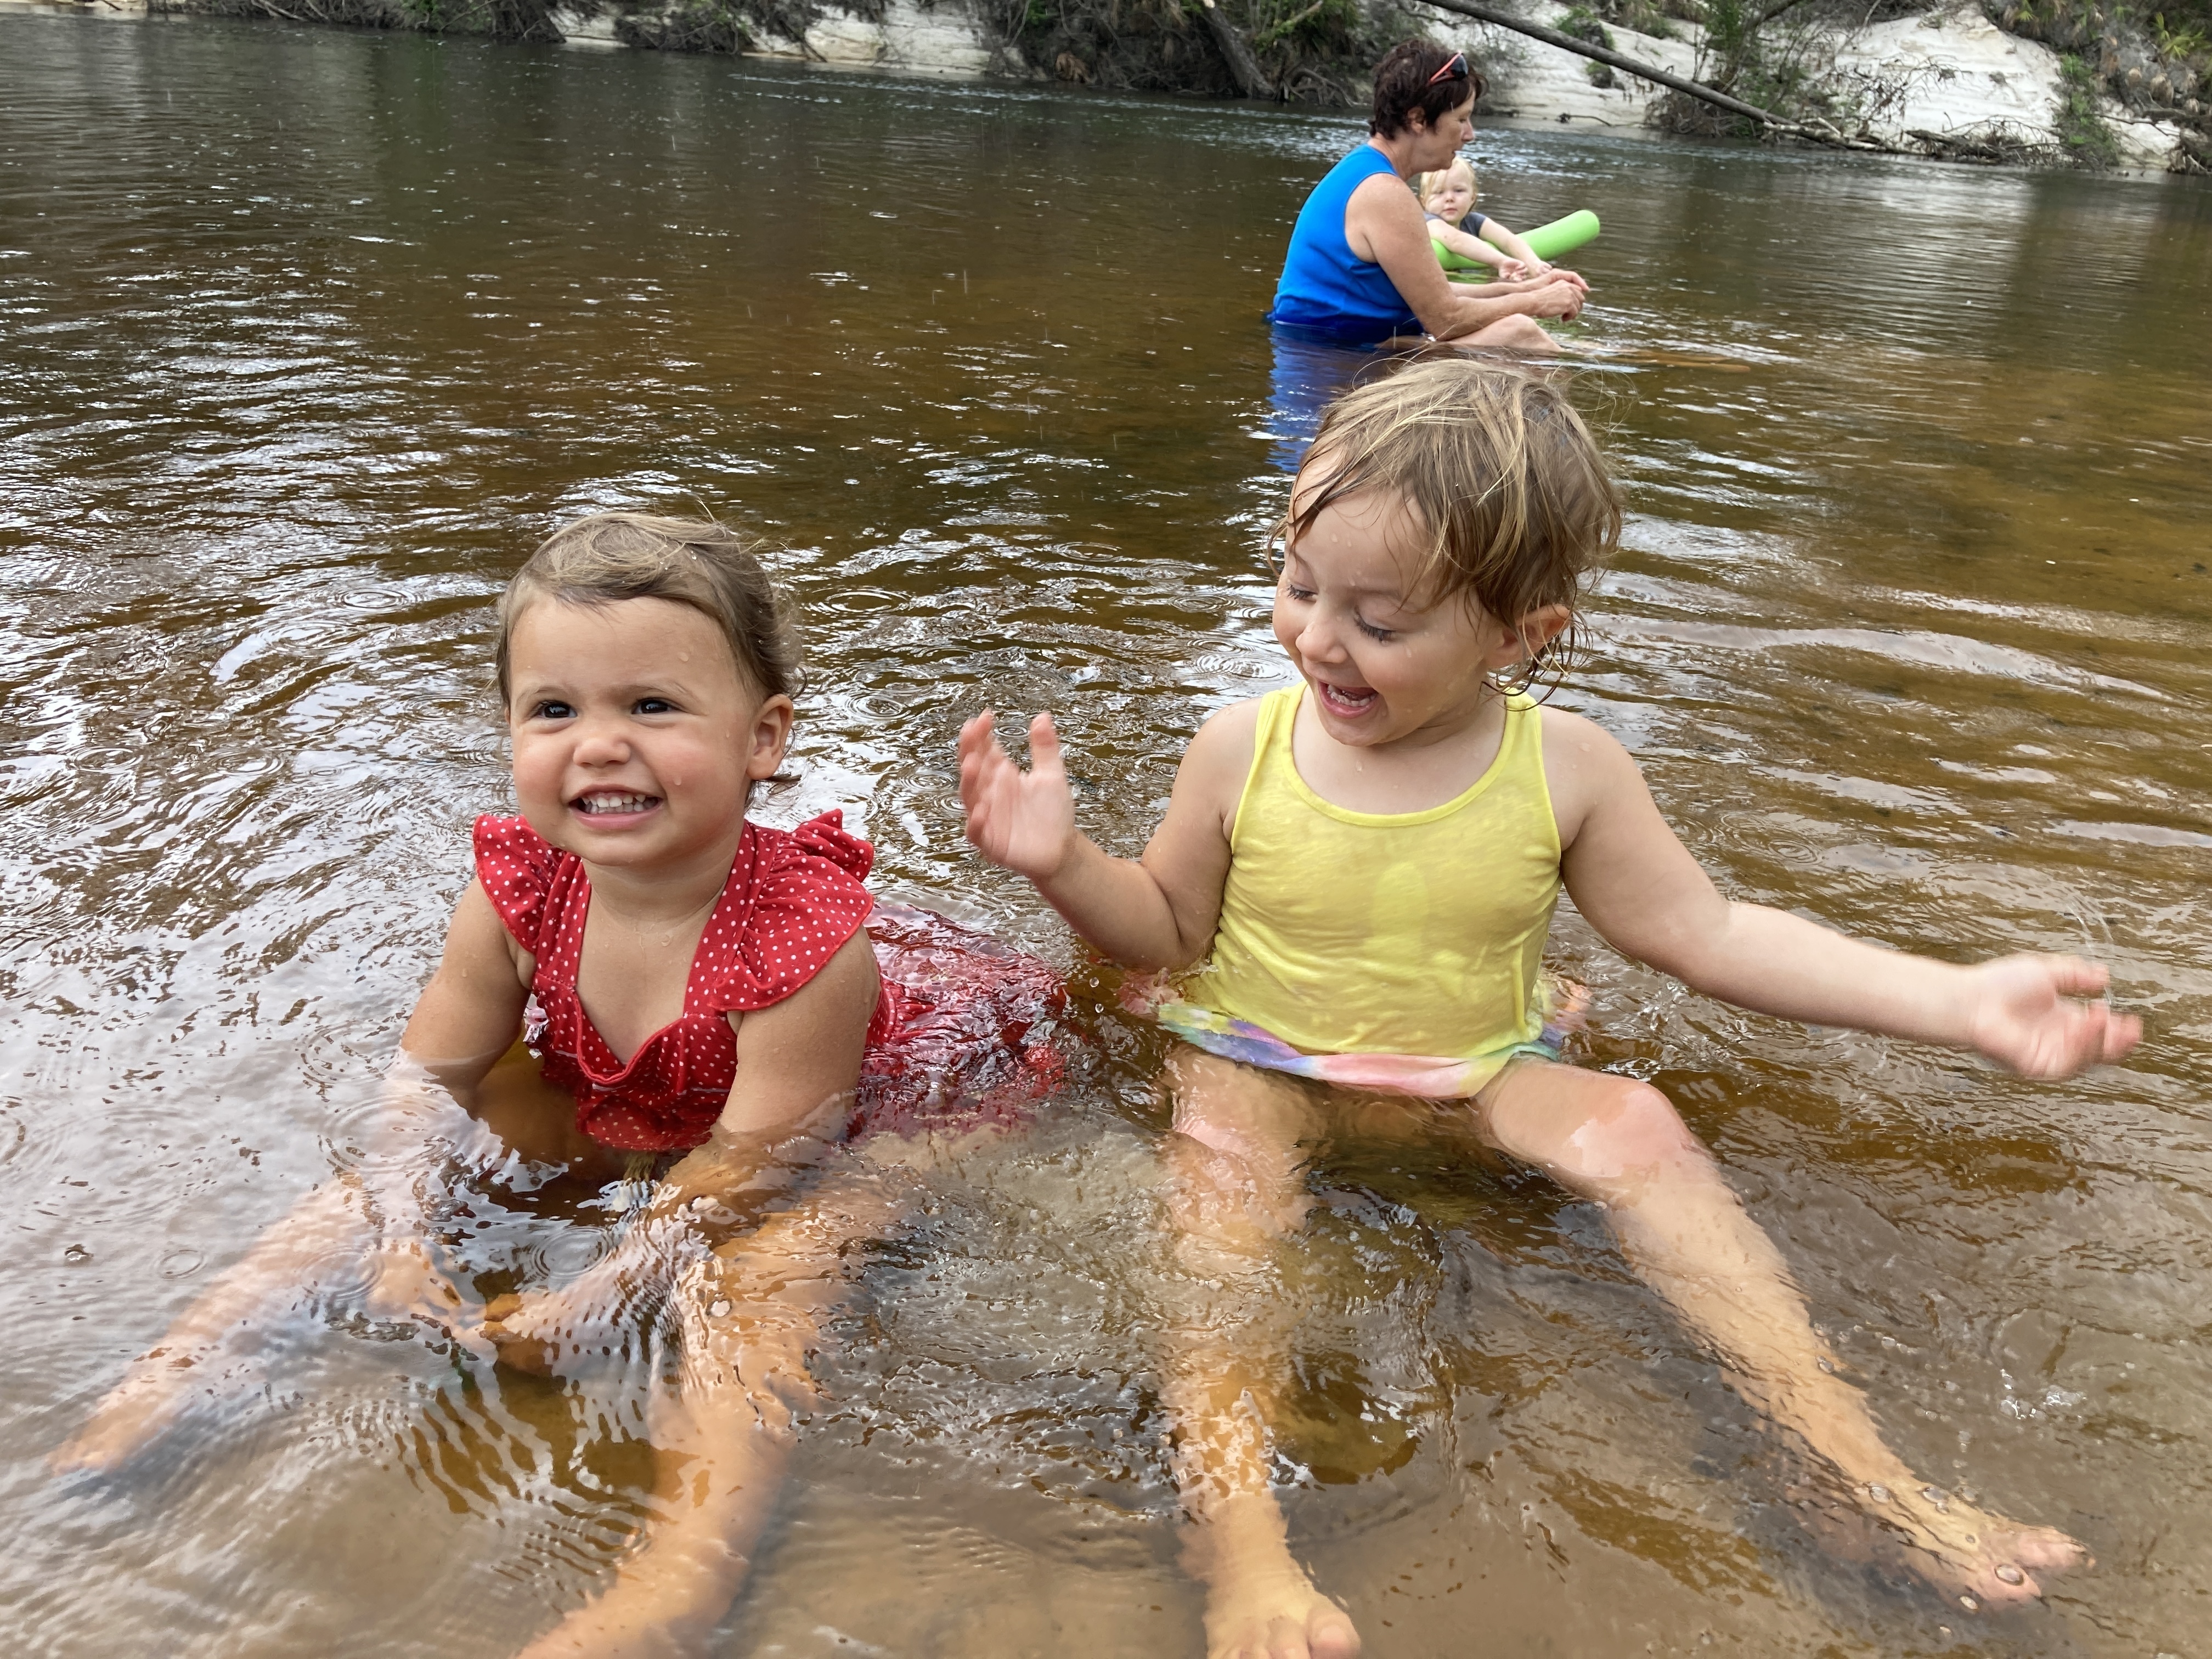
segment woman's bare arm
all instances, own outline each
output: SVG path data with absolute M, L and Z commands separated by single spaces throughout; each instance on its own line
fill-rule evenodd
M 1379 175 L 1363 181 L 1354 191 L 1346 210 L 1346 238 L 1354 254 L 1379 264 L 1426 331 L 1440 340 L 1470 335 L 1510 315 L 1572 319 L 1582 308 L 1585 291 L 1580 281 L 1560 275 L 1520 283 L 1472 286 L 1450 283 L 1431 252 L 1426 219 L 1408 191 L 1395 178 Z

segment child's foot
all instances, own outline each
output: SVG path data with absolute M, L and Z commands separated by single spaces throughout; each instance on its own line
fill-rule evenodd
M 1851 1487 L 1851 1500 L 1846 1503 L 1832 1486 L 1820 1495 L 1801 1490 L 1792 1499 L 1802 1519 L 1832 1553 L 1862 1562 L 1887 1561 L 1923 1580 L 1951 1603 L 1969 1613 L 2035 1600 L 2043 1594 L 2037 1573 L 2062 1571 L 2087 1564 L 2087 1553 L 2077 1541 L 2055 1529 L 2020 1526 L 1989 1514 L 1954 1496 L 1928 1486 L 1901 1492 L 1876 1482 Z
M 1285 1556 L 1279 1565 L 1259 1571 L 1217 1576 L 1210 1585 L 1206 1615 L 1208 1659 L 1352 1659 L 1361 1652 L 1361 1641 L 1348 1615 L 1340 1606 L 1317 1591 L 1302 1571 Z
M 2063 1571 L 2086 1564 L 2087 1553 L 2079 1542 L 2054 1528 L 2021 1526 L 1992 1515 L 1932 1486 L 1903 1492 L 1870 1483 L 1856 1490 L 1867 1511 L 1911 1545 L 1905 1565 L 1966 1611 L 2032 1601 L 2043 1595 L 2036 1573 Z

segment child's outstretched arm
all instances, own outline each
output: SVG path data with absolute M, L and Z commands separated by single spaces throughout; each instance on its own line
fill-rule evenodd
M 1048 714 L 1039 714 L 1030 724 L 1031 768 L 1023 772 L 998 742 L 989 710 L 965 723 L 959 739 L 960 775 L 968 839 L 991 861 L 1029 878 L 1079 933 L 1111 960 L 1125 967 L 1150 969 L 1183 968 L 1204 957 L 1212 941 L 1231 860 L 1230 831 L 1253 750 L 1258 704 L 1247 702 L 1220 711 L 1201 726 L 1181 763 L 1167 813 L 1139 860 L 1115 859 L 1079 831 L 1057 735 Z
M 2140 1021 L 2113 1011 L 2100 999 L 2109 977 L 2104 966 L 2068 956 L 2019 955 L 1969 966 L 1948 964 L 1858 941 L 1784 911 L 1724 899 L 1660 816 L 1636 764 L 1619 743 L 1589 720 L 1547 709 L 1543 726 L 1547 771 L 1559 828 L 1565 881 L 1577 908 L 1622 953 L 1680 978 L 1696 990 L 1747 1009 L 1816 1024 L 1845 1026 L 1977 1051 L 2030 1077 L 2058 1078 L 2125 1054 L 2140 1037 Z
M 1523 267 L 1526 275 L 1540 277 L 1556 268 L 1537 255 L 1523 239 L 1493 218 L 1486 218 L 1479 234 L 1479 238 Z
M 1438 218 L 1427 221 L 1431 239 L 1462 258 L 1478 261 L 1493 268 L 1500 276 L 1514 280 L 1534 274 L 1534 269 L 1529 263 L 1459 226 L 1451 225 Z M 1486 220 L 1483 229 L 1486 233 L 1492 222 Z
M 313 1290 L 318 1273 L 340 1260 L 356 1274 L 364 1235 L 376 1234 L 377 1271 L 366 1296 L 372 1316 L 396 1320 L 418 1315 L 452 1329 L 465 1311 L 465 1297 L 437 1272 L 423 1246 L 424 1212 L 443 1164 L 481 1132 L 456 1108 L 514 1039 L 526 993 L 495 913 L 473 882 L 457 909 L 440 969 L 420 1000 L 385 1088 L 385 1102 L 362 1165 L 305 1194 L 177 1318 L 157 1346 L 137 1358 L 78 1433 L 50 1460 L 56 1472 L 112 1469 L 151 1443 L 195 1395 L 248 1388 L 261 1378 L 258 1324 L 277 1303 Z

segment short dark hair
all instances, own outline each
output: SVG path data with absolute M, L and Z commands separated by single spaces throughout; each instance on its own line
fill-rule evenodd
M 1425 40 L 1412 40 L 1395 46 L 1386 53 L 1374 71 L 1370 133 L 1393 137 L 1407 129 L 1413 111 L 1421 112 L 1424 126 L 1433 127 L 1446 112 L 1460 106 L 1470 95 L 1480 99 L 1487 87 L 1483 76 L 1468 62 L 1465 77 L 1451 76 L 1440 81 L 1432 79 L 1459 52 Z

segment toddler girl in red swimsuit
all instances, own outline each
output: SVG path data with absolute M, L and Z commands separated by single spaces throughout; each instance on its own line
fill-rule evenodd
M 565 1285 L 502 1297 L 485 1310 L 441 1274 L 422 1242 L 421 1158 L 368 1161 L 359 1182 L 330 1182 L 270 1231 L 139 1362 L 58 1461 L 66 1467 L 112 1467 L 154 1436 L 187 1392 L 186 1376 L 343 1236 L 359 1237 L 358 1206 L 382 1224 L 382 1269 L 367 1298 L 374 1313 L 428 1316 L 484 1354 L 542 1370 L 665 1297 L 681 1333 L 681 1389 L 655 1403 L 652 1438 L 671 1479 L 659 1527 L 596 1602 L 572 1614 L 530 1652 L 611 1653 L 704 1635 L 740 1585 L 788 1452 L 788 1398 L 806 1389 L 805 1352 L 836 1290 L 841 1244 L 893 1219 L 875 1182 L 821 1168 L 820 1149 L 854 1132 L 968 1127 L 1013 1117 L 1058 1075 L 1049 1031 L 1065 993 L 1044 965 L 916 910 L 875 906 L 863 884 L 873 853 L 830 812 L 787 832 L 744 817 L 754 787 L 778 771 L 792 727 L 798 663 L 786 611 L 744 536 L 717 525 L 610 514 L 569 524 L 538 548 L 500 603 L 497 683 L 509 724 L 519 816 L 477 820 L 475 878 L 460 897 L 439 966 L 403 1033 L 397 1094 L 434 1084 L 521 1154 L 594 1175 L 658 1178 L 609 1255 Z M 542 1082 L 519 1050 L 517 1032 L 542 1063 Z

